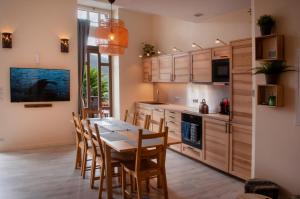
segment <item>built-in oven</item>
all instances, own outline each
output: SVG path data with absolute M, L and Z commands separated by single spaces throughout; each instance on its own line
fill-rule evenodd
M 181 129 L 182 135 L 182 142 L 186 144 L 194 147 L 200 149 L 202 149 L 202 117 L 200 116 L 184 113 L 182 113 Z
M 227 83 L 229 82 L 230 74 L 230 62 L 228 58 L 224 59 L 222 59 L 212 60 L 212 81 L 215 82 L 223 83 Z

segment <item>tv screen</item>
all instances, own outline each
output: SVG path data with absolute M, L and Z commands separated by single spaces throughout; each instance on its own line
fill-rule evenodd
M 12 67 L 10 70 L 10 75 L 11 97 L 11 102 L 38 102 L 61 101 L 70 101 L 70 70 L 52 69 L 30 68 L 16 68 Z

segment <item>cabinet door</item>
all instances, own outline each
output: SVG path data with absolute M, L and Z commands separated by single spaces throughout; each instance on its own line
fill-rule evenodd
M 150 58 L 147 58 L 143 59 L 143 82 L 151 82 L 152 80 L 152 71 L 151 67 L 152 63 L 152 59 Z
M 232 64 L 231 68 L 232 73 L 231 76 L 231 119 L 233 122 L 240 123 L 248 125 L 252 125 L 252 76 L 251 72 L 252 62 L 252 56 L 251 39 L 247 39 L 245 40 L 241 40 L 232 42 Z
M 204 162 L 214 167 L 224 171 L 228 172 L 229 149 L 229 135 L 228 131 L 227 124 L 226 122 L 213 119 L 204 118 L 203 123 L 203 154 L 204 152 L 203 157 Z
M 190 58 L 188 53 L 183 53 L 185 54 L 174 55 L 173 58 L 174 75 L 173 80 L 176 82 L 189 82 L 190 80 Z
M 173 80 L 172 69 L 172 57 L 173 56 L 169 55 L 158 56 L 159 64 L 159 81 L 162 82 L 171 82 Z
M 159 80 L 159 62 L 157 57 L 152 57 L 151 60 L 151 68 L 152 66 L 151 70 L 152 74 L 151 73 L 152 77 L 152 82 L 158 82 Z
M 195 51 L 191 53 L 191 62 L 192 60 L 191 69 L 191 78 L 193 82 L 212 82 L 212 68 L 211 53 L 211 49 L 206 49 L 208 50 L 203 50 Z
M 230 58 L 231 56 L 231 46 L 224 46 L 220 47 L 217 47 L 212 49 L 212 59 L 219 59 Z
M 152 111 L 152 115 L 151 120 L 152 120 L 156 123 L 152 123 L 150 126 L 150 130 L 154 131 L 155 132 L 159 132 L 159 125 L 158 125 L 161 119 L 164 119 L 164 109 L 157 108 Z
M 246 180 L 251 178 L 251 165 L 252 143 L 252 131 L 251 126 L 236 124 L 231 124 L 230 129 L 230 155 L 229 172 L 234 175 L 244 179 Z
M 136 110 L 138 113 L 137 127 L 138 126 L 144 128 L 145 116 L 147 115 L 151 115 L 152 117 L 152 109 L 148 107 L 144 106 L 141 104 L 137 104 L 136 106 Z

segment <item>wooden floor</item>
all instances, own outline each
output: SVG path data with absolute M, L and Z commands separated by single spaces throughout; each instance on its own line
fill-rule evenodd
M 97 190 L 93 190 L 89 189 L 89 179 L 82 179 L 78 170 L 74 170 L 74 146 L 64 146 L 51 148 L 8 153 L 0 153 L 0 199 L 46 199 L 50 198 L 57 199 L 97 199 Z M 167 172 L 169 196 L 170 199 L 235 199 L 237 195 L 243 192 L 243 182 L 214 170 L 202 164 L 171 151 L 167 152 Z M 161 198 L 162 190 L 155 189 L 155 180 L 151 181 L 151 189 L 150 194 L 145 193 L 145 198 Z M 114 189 L 114 198 L 121 198 L 120 189 Z

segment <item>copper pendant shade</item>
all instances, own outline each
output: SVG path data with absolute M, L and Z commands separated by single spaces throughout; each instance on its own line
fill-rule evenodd
M 112 8 L 111 8 L 111 12 L 110 19 L 101 20 L 99 26 L 96 31 L 96 36 L 98 39 L 99 51 L 101 54 L 116 55 L 120 55 L 124 54 L 125 50 L 128 46 L 128 30 L 126 29 L 123 21 L 119 19 L 113 19 L 112 16 Z M 110 4 L 111 2 L 111 7 L 114 2 L 114 0 L 109 0 Z

